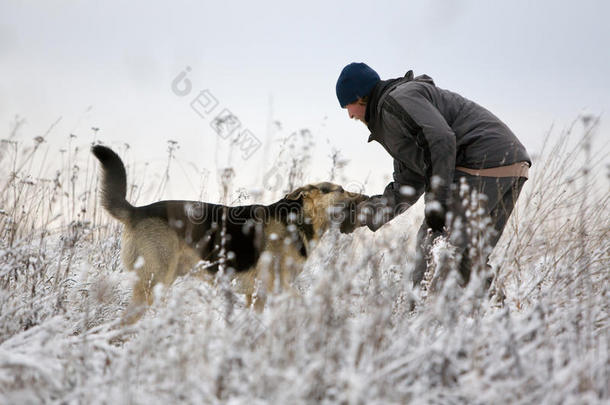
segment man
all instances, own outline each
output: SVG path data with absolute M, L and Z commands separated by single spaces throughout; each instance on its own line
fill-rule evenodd
M 371 131 L 369 141 L 378 141 L 394 159 L 393 181 L 388 184 L 383 194 L 372 197 L 358 208 L 363 222 L 374 231 L 413 204 L 425 192 L 426 217 L 417 235 L 417 252 L 413 281 L 415 285 L 421 283 L 426 270 L 426 259 L 432 240 L 450 228 L 458 228 L 456 218 L 465 224 L 467 216 L 459 194 L 459 184 L 465 182 L 470 188 L 486 196 L 487 203 L 481 204 L 485 214 L 490 217 L 495 231 L 489 241 L 491 247 L 495 246 L 512 211 L 514 204 L 527 177 L 527 172 L 531 162 L 526 150 L 509 128 L 489 111 L 456 93 L 436 87 L 432 79 L 426 75 L 415 77 L 411 70 L 402 78 L 382 80 L 376 72 L 364 63 L 351 63 L 342 70 L 336 85 L 336 93 L 342 108 L 346 108 L 350 117 L 362 121 Z M 462 233 L 451 237 L 461 257 L 459 268 L 464 284 L 468 283 L 471 271 L 470 244 L 462 226 Z M 446 218 L 453 218 L 452 223 L 446 223 Z

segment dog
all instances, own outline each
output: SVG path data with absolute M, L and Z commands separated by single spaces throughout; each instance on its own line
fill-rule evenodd
M 119 156 L 107 146 L 95 145 L 91 151 L 99 161 L 102 169 L 101 204 L 110 215 L 124 224 L 121 246 L 121 258 L 126 268 L 137 273 L 131 303 L 126 312 L 125 323 L 134 323 L 153 300 L 153 288 L 158 282 L 169 286 L 177 277 L 191 273 L 213 283 L 216 274 L 221 270 L 231 278 L 236 292 L 246 295 L 246 304 L 260 311 L 264 308 L 266 293 L 278 289 L 290 289 L 290 284 L 302 270 L 305 261 L 314 245 L 327 230 L 336 225 L 342 233 L 351 233 L 359 224 L 355 217 L 358 204 L 368 199 L 367 195 L 345 191 L 341 186 L 326 182 L 307 185 L 296 189 L 271 205 L 230 206 L 194 201 L 167 200 L 140 207 L 133 206 L 126 200 L 127 182 L 125 167 Z

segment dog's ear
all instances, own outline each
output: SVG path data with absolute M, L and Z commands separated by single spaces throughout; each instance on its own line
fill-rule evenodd
M 299 189 L 294 190 L 285 196 L 284 198 L 290 200 L 298 200 L 302 198 L 303 196 L 303 192 L 302 188 L 297 188 Z
M 292 200 L 296 201 L 302 199 L 307 193 L 308 192 L 312 190 L 312 186 L 311 185 L 307 185 L 307 186 L 300 187 L 294 190 L 288 194 L 284 197 L 285 199 Z

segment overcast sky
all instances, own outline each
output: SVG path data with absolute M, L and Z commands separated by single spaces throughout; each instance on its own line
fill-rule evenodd
M 322 180 L 328 170 L 330 144 L 351 161 L 346 170 L 348 179 L 360 182 L 369 177 L 369 192 L 379 192 L 391 170 L 391 160 L 378 145 L 365 143 L 368 132 L 362 124 L 349 119 L 336 100 L 334 86 L 342 66 L 353 61 L 365 61 L 384 78 L 400 77 L 409 69 L 432 76 L 438 86 L 458 92 L 491 110 L 508 124 L 533 154 L 540 148 L 542 137 L 553 124 L 560 130 L 583 112 L 603 115 L 598 138 L 608 138 L 610 102 L 610 2 L 602 0 L 560 1 L 452 1 L 448 0 L 319 2 L 139 1 L 119 2 L 38 1 L 0 1 L 0 111 L 1 137 L 6 137 L 15 114 L 28 119 L 20 136 L 25 140 L 44 133 L 53 122 L 62 117 L 48 137 L 49 145 L 62 145 L 72 132 L 85 144 L 91 139 L 91 126 L 100 127 L 98 137 L 111 145 L 130 143 L 133 160 L 163 161 L 168 138 L 180 142 L 179 159 L 212 170 L 227 163 L 213 153 L 221 143 L 210 126 L 210 117 L 199 117 L 189 105 L 201 90 L 208 90 L 218 102 L 217 112 L 227 107 L 255 137 L 266 143 L 269 113 L 283 125 L 278 137 L 308 127 L 318 145 L 312 179 Z M 233 160 L 239 175 L 270 167 L 276 153 L 273 145 L 270 154 L 256 152 L 247 161 Z M 192 91 L 184 97 L 172 92 L 172 80 L 188 66 Z

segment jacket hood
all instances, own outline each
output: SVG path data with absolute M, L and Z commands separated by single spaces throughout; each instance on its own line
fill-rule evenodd
M 407 81 L 414 80 L 412 81 L 424 82 L 433 85 L 435 85 L 433 79 L 429 76 L 425 74 L 420 75 L 416 77 L 415 78 L 413 72 L 414 71 L 410 70 L 405 74 L 404 79 L 409 79 L 405 81 Z
M 374 124 L 376 119 L 378 103 L 384 94 L 386 94 L 400 84 L 411 81 L 415 81 L 427 83 L 435 86 L 435 84 L 432 78 L 425 74 L 415 77 L 414 76 L 413 70 L 409 70 L 403 77 L 392 79 L 379 81 L 372 90 L 369 97 L 365 114 L 365 120 L 369 129 L 373 133 Z M 369 138 L 368 143 L 373 140 L 372 134 Z

